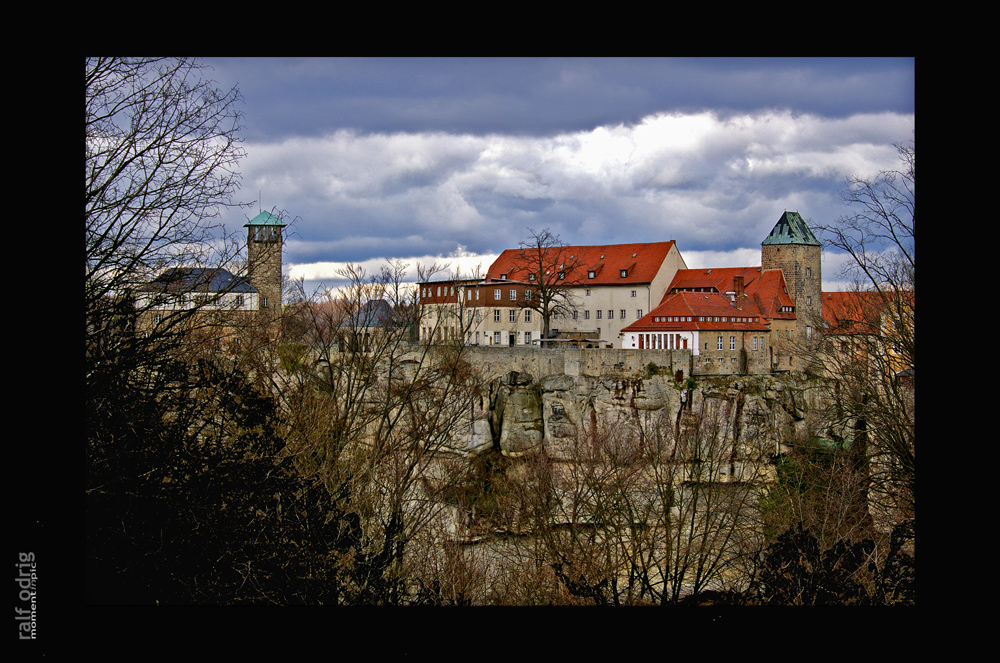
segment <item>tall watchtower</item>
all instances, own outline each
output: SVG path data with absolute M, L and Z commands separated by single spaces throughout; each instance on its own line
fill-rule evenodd
M 785 211 L 762 244 L 762 269 L 782 269 L 788 293 L 794 303 L 797 321 L 796 336 L 798 341 L 809 341 L 809 331 L 819 332 L 817 326 L 821 320 L 822 304 L 821 244 L 799 213 Z
M 282 229 L 287 225 L 278 218 L 265 210 L 244 225 L 249 229 L 247 239 L 249 276 L 250 284 L 259 291 L 258 309 L 267 312 L 271 316 L 276 316 L 281 313 Z

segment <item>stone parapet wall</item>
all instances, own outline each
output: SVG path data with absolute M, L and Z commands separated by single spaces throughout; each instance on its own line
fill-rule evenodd
M 463 349 L 463 357 L 490 379 L 514 371 L 528 373 L 538 377 L 550 375 L 639 377 L 648 374 L 651 364 L 655 365 L 654 373 L 675 376 L 680 372 L 681 379 L 702 375 L 763 375 L 771 373 L 770 359 L 765 351 L 747 352 L 744 359 L 739 350 L 703 351 L 699 356 L 692 356 L 692 350 L 618 349 L 544 349 L 528 347 L 482 347 L 473 346 Z
M 494 378 L 514 371 L 526 373 L 540 377 L 552 375 L 638 377 L 646 374 L 651 364 L 655 364 L 657 373 L 675 376 L 680 370 L 682 379 L 690 375 L 692 350 L 583 349 L 543 349 L 527 347 L 502 348 L 473 346 L 463 349 L 463 357 L 487 377 Z

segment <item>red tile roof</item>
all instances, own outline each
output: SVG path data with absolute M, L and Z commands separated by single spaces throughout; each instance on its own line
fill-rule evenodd
M 667 294 L 683 290 L 709 289 L 713 291 L 722 293 L 734 291 L 734 277 L 742 276 L 744 280 L 744 288 L 761 276 L 761 267 L 731 267 L 729 268 L 694 269 L 679 270 L 667 290 Z
M 673 241 L 594 246 L 566 246 L 549 248 L 550 254 L 568 264 L 577 263 L 576 268 L 567 270 L 565 281 L 567 285 L 604 285 L 647 284 L 653 281 L 668 253 L 674 245 Z M 502 252 L 488 270 L 486 277 L 497 279 L 506 274 L 506 280 L 527 281 L 529 272 L 526 265 L 531 259 L 531 249 L 509 249 Z M 590 270 L 595 272 L 595 278 L 587 278 Z M 621 270 L 626 270 L 627 276 L 622 278 Z
M 728 296 L 720 293 L 690 292 L 682 291 L 665 297 L 659 306 L 636 322 L 624 328 L 623 332 L 714 330 L 769 331 L 769 324 L 751 297 L 744 298 L 742 308 L 733 306 Z
M 890 295 L 875 291 L 849 291 L 845 292 L 822 292 L 822 315 L 827 328 L 826 334 L 872 334 L 880 332 L 882 315 L 891 303 Z M 907 295 L 910 300 L 907 305 L 913 308 L 912 293 Z
M 767 331 L 771 319 L 794 320 L 793 303 L 786 291 L 782 270 L 763 270 L 759 267 L 732 267 L 728 268 L 694 269 L 678 270 L 661 303 L 644 317 L 627 327 L 622 331 L 711 330 Z M 739 308 L 734 305 L 728 293 L 737 293 L 736 278 L 743 278 L 743 296 L 738 298 Z M 680 317 L 684 321 L 669 321 Z

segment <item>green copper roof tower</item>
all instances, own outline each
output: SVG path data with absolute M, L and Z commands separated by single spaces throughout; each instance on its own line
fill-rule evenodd
M 768 236 L 761 245 L 788 244 L 793 244 L 813 246 L 821 246 L 821 244 L 799 213 L 785 211 Z
M 799 348 L 819 338 L 822 318 L 822 300 L 821 243 L 798 212 L 785 211 L 762 244 L 762 269 L 782 269 L 788 294 L 795 304 L 796 326 L 794 339 L 787 339 L 790 350 Z
M 282 228 L 287 225 L 276 216 L 263 210 L 245 225 L 248 230 L 247 240 L 248 248 L 248 270 L 250 283 L 260 292 L 258 307 L 260 311 L 267 313 L 269 318 L 277 318 L 281 311 L 282 236 Z

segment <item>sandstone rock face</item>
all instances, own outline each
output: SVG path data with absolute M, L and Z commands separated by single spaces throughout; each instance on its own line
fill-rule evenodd
M 648 435 L 669 430 L 671 436 L 683 435 L 685 431 L 712 432 L 729 440 L 734 458 L 753 457 L 762 460 L 787 451 L 789 442 L 806 434 L 814 407 L 803 395 L 805 391 L 771 376 L 725 378 L 677 383 L 669 374 L 644 377 L 604 377 L 565 375 L 538 376 L 514 371 L 494 380 L 489 389 L 490 397 L 472 423 L 467 436 L 454 440 L 454 450 L 470 456 L 496 449 L 512 459 L 543 450 L 556 461 L 574 461 L 574 442 L 596 430 L 613 430 L 621 434 Z

